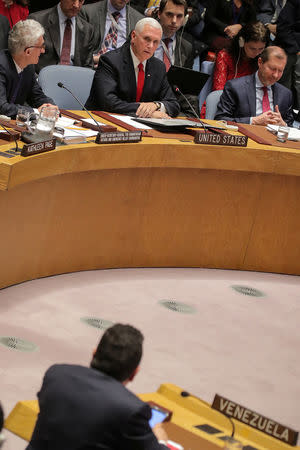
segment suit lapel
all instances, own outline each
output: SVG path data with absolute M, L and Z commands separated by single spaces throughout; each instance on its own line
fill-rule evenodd
M 49 15 L 48 24 L 49 22 L 49 27 L 48 29 L 50 37 L 53 43 L 53 46 L 58 56 L 60 56 L 60 28 L 57 7 L 54 7 L 52 11 Z
M 101 24 L 100 25 L 101 42 L 102 43 L 104 39 L 105 29 L 106 24 L 107 8 L 107 1 L 100 2 L 99 8 L 97 10 L 99 18 L 98 19 L 97 23 Z M 101 44 L 100 43 L 100 48 L 101 46 Z
M 74 64 L 77 65 L 81 65 L 81 60 L 80 49 L 82 49 L 84 45 L 85 37 L 84 26 L 80 17 L 78 15 L 75 20 L 76 20 L 76 30 L 75 39 L 74 60 Z
M 279 106 L 278 89 L 276 83 L 272 86 L 273 98 L 273 108 L 275 111 L 275 105 L 278 105 Z
M 130 43 L 123 54 L 123 71 L 122 75 L 125 79 L 123 84 L 128 86 L 128 99 L 134 99 L 130 101 L 135 101 L 136 97 L 136 91 L 137 87 L 136 82 L 136 77 L 135 73 L 132 59 L 130 51 Z
M 142 98 L 149 92 L 152 92 L 152 85 L 155 79 L 155 75 L 153 72 L 153 68 L 152 61 L 153 57 L 152 57 L 148 60 L 147 61 L 145 69 L 145 78 L 143 91 Z
M 249 110 L 250 112 L 250 116 L 252 117 L 256 116 L 256 91 L 255 78 L 255 74 L 252 74 L 247 80 L 244 87 L 243 88 L 245 89 L 247 97 Z

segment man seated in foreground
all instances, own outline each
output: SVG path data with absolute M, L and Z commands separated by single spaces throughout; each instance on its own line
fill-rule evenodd
M 167 80 L 164 63 L 153 56 L 160 42 L 162 35 L 162 29 L 159 23 L 153 18 L 144 18 L 137 22 L 136 26 L 131 35 L 131 42 L 127 41 L 122 47 L 101 56 L 99 64 L 95 74 L 89 98 L 85 105 L 89 109 L 134 115 L 140 117 L 150 117 L 154 118 L 175 117 L 179 112 L 179 105 L 173 92 Z
M 33 108 L 39 108 L 50 104 L 54 104 L 53 100 L 45 95 L 36 79 L 34 64 L 37 64 L 41 53 L 44 53 L 44 29 L 39 23 L 33 20 L 18 21 L 9 33 L 8 42 L 8 50 L 4 50 L 0 51 L 0 113 L 13 118 L 17 115 L 18 108 L 26 103 L 30 106 L 23 106 L 31 112 L 33 112 Z
M 65 450 L 92 450 L 96 449 L 119 450 L 168 450 L 164 444 L 168 438 L 162 426 L 156 426 L 151 430 L 149 423 L 151 412 L 150 406 L 142 401 L 126 388 L 127 383 L 133 380 L 139 369 L 139 365 L 142 355 L 143 336 L 140 331 L 130 325 L 116 324 L 105 331 L 93 355 L 90 368 L 77 365 L 60 364 L 51 366 L 45 374 L 41 390 L 38 394 L 40 411 L 30 443 L 26 450 L 42 450 L 46 449 Z M 157 439 L 164 442 L 159 443 Z
M 216 120 L 226 120 L 244 123 L 250 123 L 254 125 L 264 125 L 271 124 L 292 126 L 293 122 L 292 105 L 292 94 L 290 90 L 277 82 L 281 77 L 287 61 L 287 57 L 284 51 L 279 47 L 271 46 L 266 48 L 258 59 L 258 70 L 255 74 L 231 80 L 226 83 L 223 93 L 220 99 L 215 117 Z

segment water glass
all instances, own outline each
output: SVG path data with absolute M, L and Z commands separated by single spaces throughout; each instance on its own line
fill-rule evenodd
M 36 128 L 35 132 L 41 135 L 45 135 L 45 137 L 52 137 L 58 115 L 58 109 L 54 106 L 46 106 L 41 109 Z
M 277 141 L 282 142 L 286 142 L 286 141 L 288 137 L 289 132 L 289 128 L 285 126 L 279 126 L 277 134 Z
M 25 108 L 20 108 L 17 110 L 16 121 L 16 125 L 21 127 L 25 127 L 29 122 L 30 116 L 30 111 Z

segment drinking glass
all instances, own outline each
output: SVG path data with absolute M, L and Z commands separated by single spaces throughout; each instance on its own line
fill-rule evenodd
M 58 115 L 58 111 L 56 107 L 54 106 L 46 106 L 41 109 L 36 128 L 35 132 L 41 135 L 45 135 L 45 137 L 52 137 Z
M 17 112 L 16 119 L 16 125 L 21 127 L 25 127 L 28 124 L 30 116 L 30 111 L 29 111 L 25 108 L 19 108 Z

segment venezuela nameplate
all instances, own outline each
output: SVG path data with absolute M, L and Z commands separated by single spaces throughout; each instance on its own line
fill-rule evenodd
M 217 410 L 226 416 L 239 421 L 262 432 L 287 444 L 294 446 L 297 444 L 298 432 L 275 421 L 265 417 L 247 408 L 216 394 L 212 406 L 212 408 Z

